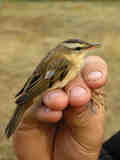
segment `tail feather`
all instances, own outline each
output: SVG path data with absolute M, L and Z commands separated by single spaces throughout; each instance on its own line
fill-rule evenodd
M 6 128 L 5 130 L 5 134 L 7 137 L 8 138 L 14 133 L 20 122 L 26 109 L 24 105 L 18 105 L 16 108 L 14 113 Z

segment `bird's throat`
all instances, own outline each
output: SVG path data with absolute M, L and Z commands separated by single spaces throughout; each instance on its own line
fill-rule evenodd
M 82 54 L 79 54 L 75 55 L 77 54 L 65 55 L 65 56 L 74 66 L 79 68 L 79 69 L 83 66 L 84 62 L 84 59 L 85 55 L 81 53 Z

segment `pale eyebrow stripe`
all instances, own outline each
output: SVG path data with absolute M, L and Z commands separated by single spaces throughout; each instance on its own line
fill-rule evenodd
M 85 46 L 85 44 L 75 43 L 64 43 L 64 46 L 72 49 L 72 48 L 83 47 Z

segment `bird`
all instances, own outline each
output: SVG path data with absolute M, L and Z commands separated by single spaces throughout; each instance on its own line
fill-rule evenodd
M 79 72 L 80 72 L 82 67 L 84 66 L 85 56 L 88 51 L 95 48 L 99 48 L 101 45 L 98 43 L 89 43 L 85 41 L 78 39 L 68 39 L 61 42 L 54 48 L 49 51 L 47 55 L 43 57 L 39 64 L 32 73 L 26 82 L 21 90 L 17 93 L 15 97 L 16 97 L 15 104 L 16 102 L 16 108 L 12 116 L 5 129 L 5 134 L 7 138 L 11 137 L 14 133 L 19 125 L 22 119 L 24 114 L 28 108 L 30 108 L 31 104 L 35 102 L 33 101 L 44 92 L 48 90 L 60 88 L 64 88 L 66 84 L 76 77 Z

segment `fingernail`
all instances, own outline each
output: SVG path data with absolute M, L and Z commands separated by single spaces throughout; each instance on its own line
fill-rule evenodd
M 92 72 L 88 74 L 88 79 L 91 80 L 97 80 L 101 78 L 102 77 L 102 73 L 100 72 Z
M 52 92 L 48 93 L 48 95 L 46 97 L 48 101 L 52 99 L 54 99 L 60 96 L 60 93 L 56 92 Z
M 80 87 L 76 87 L 72 89 L 71 90 L 71 96 L 74 97 L 78 97 L 86 95 L 86 93 L 87 93 L 85 89 Z

